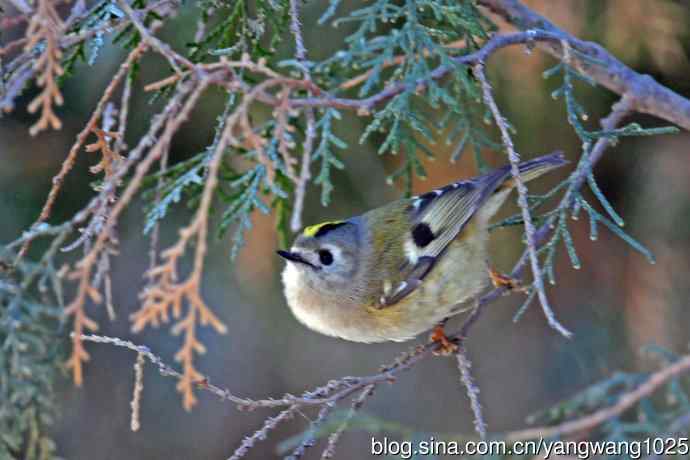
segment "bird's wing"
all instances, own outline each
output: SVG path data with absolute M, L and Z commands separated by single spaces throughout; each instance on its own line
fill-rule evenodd
M 410 230 L 403 236 L 402 249 L 403 256 L 398 256 L 400 271 L 392 274 L 390 285 L 385 285 L 383 295 L 379 298 L 381 307 L 395 304 L 414 291 L 430 272 L 453 240 L 457 238 L 478 209 L 482 207 L 488 198 L 511 177 L 510 166 L 506 165 L 487 174 L 470 180 L 457 182 L 411 199 L 407 208 Z M 560 151 L 520 163 L 519 170 L 523 180 L 527 181 L 537 177 L 544 173 L 567 163 Z M 514 186 L 509 182 L 508 187 Z
M 455 239 L 482 204 L 507 177 L 506 172 L 498 170 L 494 173 L 472 180 L 456 182 L 447 186 L 410 199 L 407 207 L 410 229 L 404 236 L 403 249 L 404 257 L 397 283 L 385 286 L 383 294 L 379 300 L 381 307 L 392 306 L 414 291 L 431 271 L 450 243 Z

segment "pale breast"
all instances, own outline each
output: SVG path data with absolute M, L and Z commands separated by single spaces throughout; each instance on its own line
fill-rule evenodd
M 288 263 L 282 274 L 285 294 L 288 305 L 294 315 L 298 320 L 309 328 L 323 334 L 338 337 L 357 342 L 377 342 L 389 340 L 374 331 L 372 319 L 364 306 L 350 304 L 344 297 L 332 292 L 321 292 L 310 287 L 302 280 L 303 272 L 293 264 Z

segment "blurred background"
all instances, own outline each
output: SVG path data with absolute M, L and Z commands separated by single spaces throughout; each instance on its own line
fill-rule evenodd
M 516 294 L 491 305 L 471 333 L 467 348 L 491 433 L 523 427 L 527 415 L 547 407 L 615 371 L 649 369 L 655 364 L 638 351 L 652 342 L 680 353 L 687 351 L 690 284 L 690 134 L 679 135 L 622 140 L 595 169 L 600 186 L 626 221 L 626 230 L 654 252 L 658 262 L 654 265 L 602 228 L 598 241 L 589 240 L 589 226 L 585 217 L 571 226 L 583 268 L 574 271 L 562 250 L 559 255 L 556 286 L 547 288 L 558 317 L 576 336 L 566 341 L 548 327 L 537 303 L 515 325 L 511 318 L 523 300 Z M 257 215 L 246 245 L 234 263 L 229 258 L 229 241 L 213 238 L 203 283 L 204 297 L 229 328 L 225 336 L 203 329 L 202 340 L 209 351 L 195 362 L 211 380 L 237 394 L 255 398 L 301 392 L 341 376 L 370 374 L 413 344 L 362 345 L 325 337 L 306 329 L 291 316 L 282 297 L 279 274 L 284 264 L 278 257 L 272 216 Z M 74 388 L 66 374 L 59 382 L 60 416 L 54 430 L 61 456 L 73 459 L 154 459 L 227 458 L 245 435 L 256 431 L 271 411 L 242 412 L 199 391 L 200 402 L 190 414 L 184 411 L 173 379 L 163 378 L 147 366 L 139 433 L 129 431 L 133 355 L 120 349 L 90 343 L 91 362 L 86 367 L 84 388 Z M 528 5 L 577 37 L 599 42 L 628 65 L 690 98 L 690 4 L 667 0 L 531 0 Z M 27 131 L 34 118 L 24 112 L 30 93 L 17 104 L 18 110 L 0 120 L 0 236 L 3 243 L 14 239 L 37 217 L 53 176 L 122 56 L 120 49 L 110 46 L 94 68 L 80 67 L 64 89 L 63 130 L 31 138 Z M 562 101 L 550 98 L 555 81 L 545 81 L 540 73 L 554 62 L 538 50 L 528 55 L 519 47 L 498 52 L 488 65 L 503 111 L 516 128 L 515 144 L 524 157 L 561 149 L 574 160 L 582 147 L 568 123 Z M 418 433 L 472 433 L 472 414 L 453 359 L 434 358 L 401 375 L 394 385 L 379 388 L 366 405 L 364 413 L 390 420 Z M 307 200 L 305 224 L 356 214 L 400 196 L 400 190 L 385 184 L 385 177 L 396 168 L 395 158 L 376 156 L 376 139 L 357 144 L 366 120 L 352 116 L 344 118 L 334 131 L 351 146 L 343 158 L 347 168 L 335 175 L 337 185 L 330 208 L 322 208 L 315 188 Z M 142 235 L 142 205 L 135 203 L 118 226 L 122 254 L 114 260 L 113 275 L 117 320 L 109 322 L 105 310 L 90 307 L 104 334 L 128 338 L 148 346 L 170 363 L 181 342 L 166 327 L 132 336 L 128 316 L 139 307 L 137 295 L 143 286 L 142 274 L 147 266 L 147 242 Z M 182 160 L 203 149 L 210 141 L 220 100 L 209 95 L 174 141 L 171 161 Z M 348 29 L 314 25 L 325 4 L 308 1 L 304 7 L 305 40 L 311 60 L 324 58 L 338 48 Z M 52 219 L 57 223 L 83 206 L 90 195 L 88 167 L 97 160 L 84 151 L 64 186 Z M 443 143 L 434 146 L 438 160 L 427 164 L 429 179 L 415 183 L 415 193 L 477 174 L 471 153 L 451 165 Z M 516 227 L 493 231 L 493 265 L 507 272 L 523 249 Z M 589 126 L 594 126 L 617 98 L 603 90 L 578 86 L 577 93 L 589 114 Z M 304 429 L 305 420 L 299 415 L 254 449 L 248 458 L 273 458 L 280 443 Z M 335 458 L 367 458 L 370 434 L 355 430 L 344 434 Z M 181 205 L 163 223 L 161 248 L 170 245 L 191 214 Z M 138 92 L 133 99 L 134 125 L 142 130 L 155 107 L 147 104 L 148 97 Z M 176 31 L 193 29 L 192 1 L 173 27 L 164 30 L 164 37 L 179 42 Z M 166 75 L 161 61 L 142 67 L 142 81 L 150 82 Z M 543 192 L 560 179 L 557 172 L 532 186 Z M 494 167 L 507 162 L 502 153 L 486 152 Z M 656 119 L 636 117 L 643 126 L 660 125 Z M 280 55 L 291 53 L 292 40 L 285 40 Z M 359 2 L 344 1 L 339 11 L 355 7 Z M 501 212 L 504 217 L 516 211 L 512 203 Z M 311 449 L 306 458 L 318 458 L 320 449 Z M 451 332 L 460 324 L 462 317 L 450 321 Z M 132 130 L 129 143 L 141 133 Z

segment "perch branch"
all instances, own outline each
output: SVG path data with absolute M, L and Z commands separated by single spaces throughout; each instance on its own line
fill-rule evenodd
M 617 417 L 636 405 L 639 401 L 651 395 L 670 380 L 684 374 L 690 372 L 690 355 L 685 355 L 673 363 L 654 372 L 642 383 L 633 390 L 623 395 L 615 404 L 583 417 L 554 426 L 536 427 L 504 433 L 501 438 L 510 442 L 540 438 L 563 438 L 598 426 L 610 419 Z M 269 418 L 261 429 L 254 435 L 245 439 L 235 455 L 251 447 L 258 440 L 281 421 L 289 417 L 301 406 L 319 404 L 332 404 L 342 399 L 322 398 L 317 397 L 344 386 L 357 386 L 356 391 L 361 391 L 360 395 L 354 399 L 351 412 L 357 412 L 364 400 L 368 398 L 376 385 L 384 382 L 375 380 L 370 377 L 345 377 L 336 381 L 331 381 L 325 386 L 303 394 L 301 398 L 290 395 L 278 399 L 253 400 L 236 396 L 204 379 L 198 386 L 202 389 L 209 391 L 223 400 L 227 400 L 247 408 L 270 407 L 288 407 L 276 417 Z M 81 336 L 81 340 L 112 345 L 129 349 L 146 358 L 157 367 L 161 375 L 182 379 L 184 375 L 168 365 L 158 356 L 151 352 L 148 347 L 135 344 L 118 338 L 87 334 Z M 394 364 L 386 370 L 386 382 L 392 382 L 394 374 L 406 368 L 399 363 L 398 367 Z M 432 345 L 426 345 L 425 351 L 430 353 Z M 359 385 L 364 379 L 368 382 Z M 425 352 L 417 356 L 426 356 Z M 272 419 L 277 423 L 268 423 Z M 335 432 L 340 436 L 340 429 Z

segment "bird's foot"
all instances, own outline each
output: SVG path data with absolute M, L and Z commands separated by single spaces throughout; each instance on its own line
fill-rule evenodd
M 505 295 L 514 292 L 528 293 L 529 288 L 528 286 L 524 286 L 520 280 L 499 272 L 490 266 L 487 265 L 487 269 L 490 280 L 495 288 L 505 288 L 506 290 Z
M 444 328 L 444 323 L 441 323 L 434 328 L 430 337 L 430 341 L 439 344 L 438 348 L 433 351 L 433 354 L 439 356 L 448 356 L 456 353 L 459 347 L 454 339 L 450 339 L 446 336 Z

